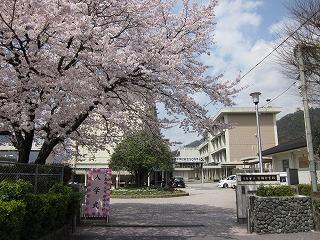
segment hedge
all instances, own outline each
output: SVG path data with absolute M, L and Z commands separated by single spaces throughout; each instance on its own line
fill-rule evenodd
M 15 200 L 10 201 L 6 202 L 7 201 L 0 200 L 0 239 L 3 240 L 19 240 L 23 225 L 23 216 L 24 218 L 26 212 L 25 209 L 26 206 L 24 202 Z
M 71 221 L 77 210 L 79 210 L 80 204 L 80 193 L 72 191 L 70 187 L 59 184 L 54 185 L 49 191 L 49 193 L 41 194 L 33 194 L 28 192 L 27 189 L 29 189 L 28 183 L 7 181 L 4 183 L 0 183 L 0 188 L 5 194 L 5 200 L 0 200 L 0 239 L 7 240 L 15 239 L 27 240 L 36 239 L 60 228 Z M 9 191 L 6 193 L 2 186 L 9 186 Z M 12 189 L 18 189 L 17 194 L 16 195 Z
M 67 219 L 71 219 L 78 210 L 79 212 L 80 205 L 81 193 L 77 192 L 76 192 L 70 187 L 68 187 L 62 184 L 55 184 L 49 191 L 50 194 L 59 194 L 63 195 L 68 196 L 68 204 L 67 202 L 68 207 L 66 211 L 66 215 Z
M 262 185 L 258 187 L 257 192 L 257 196 L 266 197 L 273 197 L 278 196 L 276 197 L 283 196 L 293 196 L 295 195 L 295 191 L 292 187 L 284 185 L 272 186 L 268 186 Z
M 182 190 L 156 187 L 140 187 L 142 188 L 136 187 L 123 187 L 125 188 L 120 188 L 112 190 L 111 196 L 114 198 L 164 198 L 171 197 L 188 196 L 189 194 Z
M 19 200 L 23 199 L 26 194 L 31 193 L 32 193 L 33 189 L 33 187 L 31 183 L 24 180 L 20 179 L 16 181 L 6 179 L 0 182 L 0 200 L 6 201 L 13 200 Z
M 301 195 L 310 196 L 312 191 L 311 184 L 299 184 L 298 187 L 298 193 Z M 318 192 L 320 189 L 320 184 L 318 184 Z

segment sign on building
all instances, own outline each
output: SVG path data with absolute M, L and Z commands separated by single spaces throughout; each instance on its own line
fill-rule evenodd
M 204 162 L 204 159 L 197 157 L 176 157 L 175 160 L 176 163 L 196 163 L 200 162 L 198 163 Z
M 109 219 L 110 211 L 110 205 L 111 183 L 112 185 L 111 176 L 111 169 L 105 169 L 93 168 L 89 170 L 87 177 L 87 184 L 85 204 L 85 218 L 103 218 L 107 220 Z

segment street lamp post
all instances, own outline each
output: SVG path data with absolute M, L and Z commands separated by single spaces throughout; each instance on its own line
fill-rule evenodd
M 260 132 L 259 115 L 258 107 L 259 99 L 259 95 L 261 95 L 261 93 L 259 92 L 254 92 L 249 95 L 252 97 L 252 98 L 255 105 L 256 118 L 257 130 L 257 139 L 258 145 L 259 163 L 259 167 L 261 174 L 263 171 L 263 166 L 262 155 L 261 138 Z

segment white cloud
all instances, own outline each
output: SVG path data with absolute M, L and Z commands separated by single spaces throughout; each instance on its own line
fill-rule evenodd
M 262 1 L 236 0 L 223 0 L 217 8 L 216 12 L 217 20 L 216 29 L 214 34 L 215 46 L 213 53 L 209 56 L 203 56 L 202 59 L 205 63 L 215 67 L 212 71 L 216 73 L 221 72 L 225 73 L 223 79 L 227 79 L 234 80 L 238 75 L 240 70 L 244 74 L 256 64 L 274 48 L 278 39 L 271 41 L 266 41 L 263 39 L 254 40 L 250 35 L 245 34 L 245 30 L 249 28 L 258 28 L 262 20 L 261 16 L 258 13 L 257 9 L 262 6 Z M 281 67 L 277 62 L 277 57 L 273 54 L 246 76 L 242 81 L 242 86 L 248 86 L 235 99 L 238 106 L 253 106 L 249 92 L 258 91 L 262 92 L 260 106 L 264 105 L 267 99 L 272 99 L 277 96 L 289 86 L 294 80 L 286 78 L 281 72 Z M 292 88 L 276 100 L 270 104 L 273 106 L 282 107 L 283 110 L 280 116 L 294 111 L 302 104 L 296 87 Z M 184 134 L 180 129 L 171 129 L 164 134 L 172 140 L 178 140 L 186 144 L 196 139 L 195 134 Z M 268 28 L 269 33 L 274 34 L 288 20 L 284 19 L 272 25 Z M 208 99 L 202 95 L 196 95 L 197 100 L 205 105 Z M 209 111 L 214 112 L 218 110 L 214 106 L 210 106 Z
M 244 34 L 244 30 L 249 27 L 258 28 L 262 19 L 256 10 L 264 4 L 260 1 L 236 0 L 238 1 L 228 0 L 223 0 L 217 10 L 217 24 L 215 33 L 216 51 L 204 60 L 214 66 L 219 65 L 223 62 L 225 75 L 224 79 L 235 79 L 240 70 L 244 74 L 255 65 L 275 47 L 277 39 L 273 42 L 266 41 L 262 38 L 255 41 L 248 35 Z M 261 103 L 264 104 L 266 99 L 273 98 L 286 89 L 293 81 L 282 74 L 279 66 L 277 62 L 277 56 L 273 54 L 246 76 L 242 81 L 242 86 L 249 86 L 238 95 L 235 100 L 239 106 L 250 106 L 251 102 L 249 92 L 258 91 L 262 92 Z M 296 92 L 296 89 L 292 88 L 271 105 L 283 107 L 283 114 L 294 111 L 300 104 L 300 100 Z M 275 31 L 276 27 L 288 22 L 285 18 L 280 23 L 276 23 L 269 28 L 269 31 Z
M 281 34 L 286 27 L 289 27 L 290 29 L 294 29 L 295 27 L 300 25 L 300 23 L 291 18 L 283 18 L 283 19 L 275 23 L 270 26 L 269 26 L 268 30 L 270 34 L 274 34 L 277 35 Z
M 215 39 L 218 52 L 217 53 L 220 57 L 224 58 L 226 56 L 236 57 L 243 49 L 242 48 L 246 49 L 250 47 L 250 43 L 243 33 L 243 32 L 239 30 L 243 27 L 258 27 L 261 21 L 261 17 L 254 11 L 262 2 L 246 1 L 239 0 L 235 1 L 225 0 L 220 3 L 216 10 L 217 21 L 214 39 Z
M 283 27 L 284 26 L 285 26 L 287 21 L 285 20 L 287 19 L 283 19 L 283 20 L 277 22 L 271 25 L 268 29 L 269 33 L 272 34 L 279 34 L 279 33 Z

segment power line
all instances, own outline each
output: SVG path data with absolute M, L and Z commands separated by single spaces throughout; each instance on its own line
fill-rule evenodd
M 278 98 L 288 91 L 291 87 L 295 85 L 296 81 L 294 82 L 286 89 L 271 100 L 266 104 L 261 107 L 258 108 L 263 108 Z
M 320 9 L 318 10 L 304 21 L 302 24 L 300 24 L 298 28 L 297 28 L 290 34 L 279 44 L 269 53 L 265 56 L 251 68 L 243 75 L 242 76 L 240 79 L 241 80 L 245 77 L 251 72 L 265 60 L 271 55 L 282 45 L 290 38 L 299 30 L 308 22 L 318 13 L 319 13 Z M 214 101 L 210 101 L 209 103 L 204 106 L 206 107 Z M 281 93 L 279 97 L 283 94 L 289 89 L 286 89 L 285 92 Z M 294 83 L 288 87 L 290 88 L 296 83 Z M 278 99 L 278 96 L 277 97 Z
M 309 21 L 320 11 L 320 9 L 317 11 L 308 18 L 296 29 L 289 35 L 279 44 L 268 54 L 264 57 L 256 64 L 241 77 L 240 80 L 244 78 L 246 76 L 259 65 L 266 59 L 271 55 L 282 45 L 290 38 L 299 30 Z

